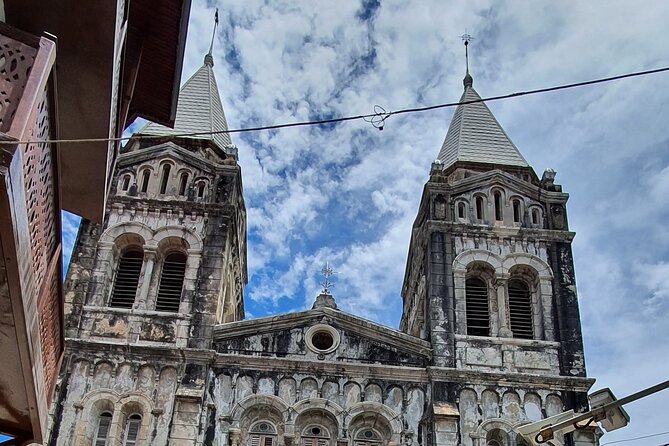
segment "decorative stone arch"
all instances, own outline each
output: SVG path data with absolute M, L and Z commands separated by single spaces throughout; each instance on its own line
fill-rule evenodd
M 118 394 L 112 390 L 106 389 L 100 389 L 87 393 L 80 402 L 74 402 L 74 406 L 80 409 L 80 415 L 76 425 L 75 435 L 73 441 L 75 445 L 89 445 L 93 443 L 93 438 L 96 434 L 98 424 L 100 415 L 105 412 L 112 412 L 112 425 L 110 430 L 114 428 L 114 418 Z
M 146 444 L 148 441 L 149 434 L 152 423 L 152 418 L 153 405 L 150 399 L 143 394 L 138 392 L 129 392 L 120 396 L 117 404 L 119 416 L 118 423 L 119 431 L 119 436 L 111 438 L 117 438 L 122 439 L 124 434 L 124 430 L 130 416 L 136 414 L 141 416 L 140 428 L 137 437 L 137 444 Z M 113 417 L 117 418 L 117 412 L 116 410 Z
M 255 408 L 263 407 L 272 410 L 281 415 L 281 420 L 286 423 L 289 410 L 289 406 L 281 399 L 273 395 L 263 395 L 253 394 L 255 395 L 250 395 L 237 403 L 233 409 L 230 416 L 233 426 L 239 427 L 241 421 L 247 413 Z
M 279 439 L 286 433 L 293 434 L 292 424 L 288 418 L 290 414 L 289 407 L 279 398 L 273 395 L 262 395 L 254 394 L 247 397 L 237 403 L 232 411 L 230 419 L 230 433 L 233 445 L 247 446 L 250 427 L 260 421 L 266 421 L 272 424 L 276 429 L 276 433 Z
M 473 215 L 472 212 L 471 202 L 466 196 L 460 196 L 454 199 L 454 213 L 455 211 L 454 219 L 457 221 L 469 221 L 471 215 Z M 464 207 L 464 211 L 463 216 L 460 216 L 460 209 L 461 203 Z
M 500 418 L 495 418 L 486 420 L 478 426 L 477 430 L 473 436 L 474 439 L 473 446 L 487 446 L 491 440 L 498 440 L 498 438 L 494 438 L 497 434 L 502 433 L 504 442 L 499 441 L 500 446 L 509 446 L 516 445 L 516 433 L 513 425 L 509 423 L 505 420 Z
M 325 429 L 329 435 L 328 444 L 332 446 L 341 435 L 343 426 L 341 414 L 343 413 L 343 409 L 337 404 L 321 398 L 313 398 L 302 400 L 297 403 L 291 408 L 296 414 L 294 419 L 292 428 L 297 438 L 297 443 L 302 444 L 301 440 L 305 434 L 305 429 L 310 427 L 317 426 Z
M 111 248 L 119 245 L 131 240 L 136 236 L 138 241 L 141 240 L 141 246 L 145 245 L 150 240 L 153 238 L 153 232 L 149 226 L 139 222 L 125 222 L 107 228 L 101 235 L 98 243 L 101 248 Z
M 539 257 L 528 253 L 513 253 L 506 256 L 505 257 L 502 264 L 503 272 L 508 273 L 513 266 L 520 265 L 525 265 L 530 267 L 536 271 L 538 278 L 543 279 L 552 280 L 553 274 L 549 265 Z
M 490 198 L 485 192 L 477 191 L 471 194 L 472 204 L 472 221 L 477 222 L 486 222 L 489 216 L 489 213 L 487 209 L 490 203 Z M 482 218 L 478 218 L 477 205 L 477 200 L 479 197 L 482 201 Z
M 322 398 L 312 398 L 301 400 L 294 404 L 291 409 L 298 415 L 306 411 L 316 409 L 330 413 L 333 417 L 338 417 L 345 411 L 342 407 L 336 403 Z
M 194 231 L 184 226 L 168 225 L 157 229 L 152 235 L 153 242 L 157 248 L 164 239 L 173 238 L 184 240 L 187 244 L 188 253 L 197 253 L 201 252 L 203 244 L 202 238 Z
M 512 193 L 509 197 L 508 201 L 511 208 L 511 221 L 514 226 L 519 226 L 523 225 L 524 221 L 525 210 L 527 207 L 524 197 L 516 193 Z M 518 217 L 518 221 L 515 221 L 514 214 L 514 204 L 515 200 L 519 202 Z
M 379 432 L 386 436 L 384 439 L 386 443 L 392 442 L 398 444 L 401 442 L 401 436 L 403 429 L 403 424 L 401 420 L 401 414 L 399 414 L 383 404 L 373 402 L 363 401 L 352 406 L 348 409 L 344 427 L 348 431 L 350 439 L 353 439 L 357 431 L 365 427 L 372 427 L 379 431 L 381 426 L 385 432 Z M 349 444 L 353 445 L 353 441 Z
M 482 277 L 488 286 L 488 293 L 490 317 L 490 335 L 494 336 L 498 334 L 499 328 L 499 317 L 494 317 L 495 313 L 499 313 L 499 290 L 498 281 L 503 270 L 502 266 L 503 260 L 500 256 L 490 251 L 481 249 L 470 249 L 462 252 L 454 259 L 453 264 L 454 291 L 455 295 L 456 313 L 456 327 L 457 333 L 463 334 L 467 334 L 466 297 L 466 285 L 467 275 L 472 265 L 481 264 L 489 267 L 491 273 L 490 277 Z
M 467 266 L 471 263 L 476 262 L 488 263 L 495 272 L 502 272 L 502 266 L 503 262 L 500 256 L 490 251 L 481 249 L 470 249 L 462 252 L 453 260 L 453 272 L 465 274 L 467 270 Z
M 553 274 L 549 265 L 543 260 L 537 256 L 526 253 L 513 253 L 506 256 L 503 261 L 502 269 L 506 277 L 512 278 L 518 277 L 524 280 L 530 287 L 534 332 L 534 338 L 552 341 L 555 339 L 555 331 L 553 322 L 552 307 L 552 284 Z M 522 269 L 530 270 L 525 273 L 521 272 Z M 529 276 L 535 276 L 535 279 Z

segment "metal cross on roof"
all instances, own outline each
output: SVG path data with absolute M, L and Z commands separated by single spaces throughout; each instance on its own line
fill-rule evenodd
M 321 273 L 323 277 L 323 281 L 320 283 L 323 289 L 321 294 L 330 294 L 330 288 L 334 285 L 329 279 L 336 273 L 331 267 L 327 260 L 325 266 L 321 269 Z
M 467 29 L 465 29 L 465 33 L 462 35 L 460 37 L 464 43 L 465 47 L 466 63 L 466 72 L 469 73 L 468 62 L 468 48 L 469 42 L 475 39 L 472 35 L 468 34 Z

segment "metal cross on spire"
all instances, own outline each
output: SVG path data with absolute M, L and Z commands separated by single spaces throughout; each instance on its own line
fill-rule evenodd
M 465 48 L 466 64 L 466 71 L 467 75 L 469 73 L 468 58 L 468 46 L 470 42 L 471 41 L 475 39 L 472 35 L 468 34 L 467 29 L 465 29 L 465 33 L 462 35 L 460 37 L 464 43 Z
M 321 294 L 330 294 L 330 288 L 334 285 L 329 279 L 336 273 L 331 267 L 327 260 L 325 266 L 321 269 L 321 273 L 323 277 L 321 284 L 323 288 Z
M 216 31 L 219 21 L 219 12 L 217 7 L 215 12 L 214 19 L 214 25 L 209 51 L 207 55 L 208 56 L 212 59 L 212 64 L 213 66 L 213 56 L 212 54 L 214 41 L 215 39 Z

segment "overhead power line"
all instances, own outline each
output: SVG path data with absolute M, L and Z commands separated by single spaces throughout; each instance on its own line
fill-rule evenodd
M 490 102 L 505 99 L 550 92 L 603 83 L 624 79 L 660 73 L 669 71 L 669 66 L 655 69 L 628 73 L 615 76 L 580 82 L 507 94 L 478 99 L 459 102 L 453 102 L 421 107 L 409 108 L 386 112 L 381 106 L 375 106 L 375 113 L 346 116 L 328 119 L 296 122 L 252 127 L 215 131 L 181 133 L 157 136 L 141 135 L 113 138 L 93 138 L 15 141 L 0 141 L 0 145 L 7 145 L 37 143 L 81 143 L 104 142 L 118 142 L 133 139 L 151 139 L 208 136 L 220 134 L 242 133 L 296 127 L 321 125 L 360 120 L 365 120 L 381 130 L 386 119 L 394 115 L 416 113 L 482 102 Z
M 669 431 L 665 431 L 667 432 L 663 432 L 652 434 L 631 438 L 618 440 L 605 443 L 603 443 L 599 446 L 605 446 L 620 443 L 638 440 L 643 439 L 660 436 L 669 434 Z

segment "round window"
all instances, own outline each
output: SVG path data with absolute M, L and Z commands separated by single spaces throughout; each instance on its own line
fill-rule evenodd
M 330 348 L 334 344 L 334 340 L 332 336 L 329 332 L 325 331 L 319 331 L 314 334 L 312 338 L 312 342 L 315 348 L 319 350 L 326 350 Z
M 340 341 L 340 336 L 336 329 L 328 325 L 323 324 L 319 324 L 309 328 L 307 331 L 306 336 L 307 345 L 309 349 L 317 353 L 322 354 L 330 353 L 336 349 Z

